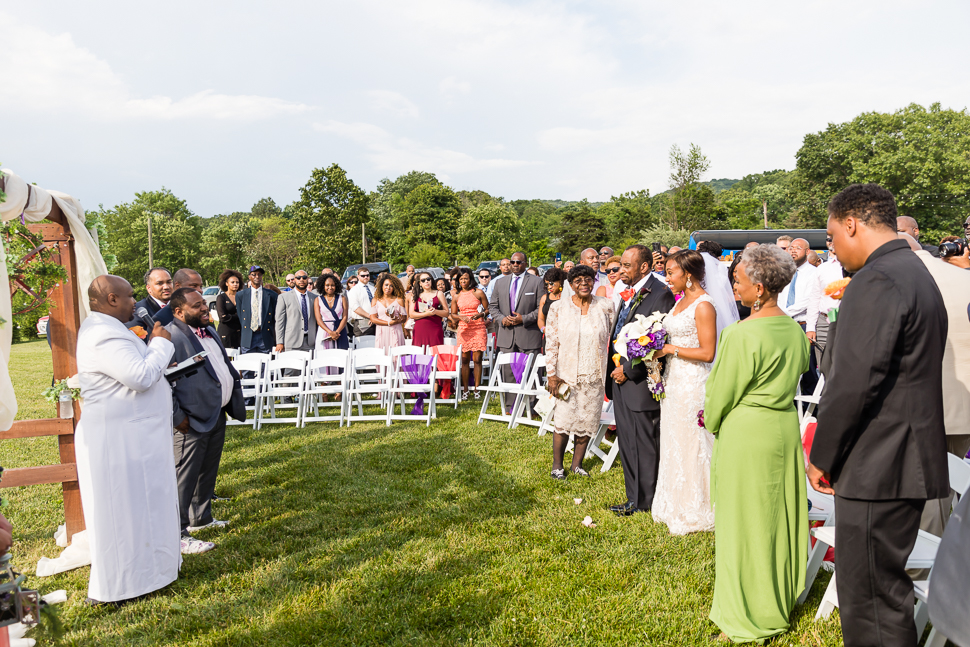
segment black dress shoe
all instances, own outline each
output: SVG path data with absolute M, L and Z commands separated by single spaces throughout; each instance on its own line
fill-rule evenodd
M 630 507 L 616 512 L 617 516 L 631 516 L 636 513 L 647 512 L 648 510 L 638 508 L 631 504 Z
M 631 501 L 627 501 L 626 503 L 609 506 L 609 510 L 612 512 L 617 512 L 624 509 L 629 506 L 634 505 Z

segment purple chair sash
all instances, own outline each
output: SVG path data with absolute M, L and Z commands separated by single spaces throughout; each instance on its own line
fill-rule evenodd
M 409 384 L 418 384 L 425 385 L 429 384 L 430 374 L 435 361 L 435 355 L 404 355 L 400 357 L 400 365 Z M 424 401 L 426 396 L 424 392 L 417 392 L 417 401 L 414 407 L 411 411 L 411 415 L 424 415 Z
M 521 384 L 529 355 L 525 353 L 512 353 L 511 367 L 516 383 Z

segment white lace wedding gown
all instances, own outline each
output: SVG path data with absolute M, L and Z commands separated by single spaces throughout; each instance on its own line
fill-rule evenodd
M 660 435 L 660 460 L 657 487 L 652 509 L 653 518 L 666 524 L 673 535 L 714 529 L 714 513 L 710 500 L 710 472 L 714 438 L 710 432 L 698 426 L 697 414 L 704 407 L 706 383 L 712 364 L 678 358 L 667 355 L 665 397 L 661 402 Z M 668 343 L 681 347 L 696 348 L 700 346 L 695 319 L 695 310 L 699 302 L 715 303 L 712 298 L 706 294 L 699 297 L 681 312 L 667 316 L 665 323 L 670 338 Z

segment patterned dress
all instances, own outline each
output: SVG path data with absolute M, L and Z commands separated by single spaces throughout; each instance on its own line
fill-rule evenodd
M 459 323 L 457 331 L 458 344 L 462 347 L 463 352 L 476 351 L 486 351 L 486 325 L 484 320 L 479 319 L 474 321 Z M 459 314 L 470 317 L 476 315 L 480 304 L 474 290 L 462 290 L 458 295 Z
M 613 313 L 613 305 L 609 299 L 594 296 L 585 316 L 570 297 L 564 296 L 550 307 L 545 328 L 547 373 L 559 377 L 570 386 L 569 400 L 557 400 L 553 419 L 556 433 L 572 433 L 578 436 L 592 437 L 598 431 L 605 393 L 605 373 Z

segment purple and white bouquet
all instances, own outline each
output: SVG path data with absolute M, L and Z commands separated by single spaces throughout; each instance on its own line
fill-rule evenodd
M 616 366 L 620 366 L 620 359 L 628 359 L 635 365 L 642 362 L 646 363 L 648 372 L 648 386 L 655 399 L 659 400 L 665 397 L 664 383 L 660 371 L 660 362 L 654 359 L 656 352 L 662 349 L 668 340 L 668 334 L 663 324 L 667 315 L 658 311 L 647 317 L 637 314 L 633 320 L 625 324 L 618 334 L 614 346 L 616 354 L 612 357 Z

